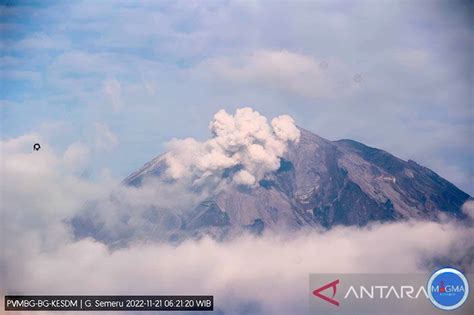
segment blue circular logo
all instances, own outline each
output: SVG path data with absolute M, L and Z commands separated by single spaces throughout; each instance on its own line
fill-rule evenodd
M 428 282 L 427 289 L 430 301 L 438 308 L 444 310 L 453 310 L 462 306 L 467 299 L 469 292 L 469 285 L 465 276 L 458 270 L 451 268 L 443 268 L 433 273 Z

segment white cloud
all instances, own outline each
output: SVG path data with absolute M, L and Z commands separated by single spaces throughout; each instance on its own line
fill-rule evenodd
M 31 35 L 28 37 L 19 41 L 19 42 L 15 43 L 14 48 L 18 50 L 64 50 L 70 48 L 70 42 L 67 38 L 61 37 L 52 37 L 48 35 L 40 33 L 36 33 Z
M 106 124 L 102 123 L 96 123 L 94 124 L 95 132 L 95 146 L 98 150 L 103 151 L 110 151 L 114 149 L 118 144 L 118 139 L 116 135 L 112 132 Z
M 22 81 L 38 81 L 41 77 L 40 73 L 32 71 L 12 70 L 3 70 L 2 68 L 2 72 L 1 76 L 3 80 Z
M 87 200 L 97 198 L 105 191 L 109 191 L 109 184 L 104 182 L 99 183 L 87 182 L 76 176 L 74 170 L 68 167 L 71 162 L 82 159 L 87 150 L 80 144 L 72 144 L 65 153 L 55 153 L 45 139 L 34 133 L 20 137 L 1 141 L 0 145 L 1 159 L 1 175 L 0 186 L 2 222 L 1 235 L 4 242 L 2 246 L 2 260 L 8 260 L 13 264 L 18 256 L 24 254 L 20 248 L 28 249 L 31 245 L 39 250 L 56 246 L 63 240 L 69 239 L 68 228 L 62 224 L 62 221 L 80 209 Z M 31 145 L 36 142 L 40 142 L 43 147 L 38 151 L 33 151 Z M 2 270 L 4 277 L 8 275 Z
M 309 273 L 341 272 L 348 273 L 402 273 L 431 272 L 430 267 L 424 264 L 431 259 L 447 253 L 455 243 L 462 242 L 466 245 L 474 231 L 458 227 L 454 224 L 444 224 L 421 222 L 405 222 L 385 225 L 377 225 L 363 229 L 343 227 L 327 232 L 315 232 L 297 235 L 287 238 L 269 235 L 259 238 L 245 237 L 221 243 L 208 239 L 186 242 L 176 246 L 161 244 L 136 244 L 127 248 L 111 251 L 103 244 L 87 239 L 81 241 L 64 243 L 61 247 L 41 254 L 34 250 L 15 268 L 16 273 L 15 282 L 8 285 L 16 292 L 34 292 L 44 294 L 158 294 L 215 294 L 215 310 L 223 310 L 225 314 L 234 314 L 250 303 L 257 305 L 256 314 L 301 314 L 307 312 L 308 280 Z M 451 258 L 456 259 L 464 256 L 465 252 L 450 252 Z
M 89 159 L 90 150 L 86 144 L 79 142 L 75 142 L 69 146 L 66 150 L 63 155 L 63 162 L 66 168 L 73 170 L 80 170 L 84 168 Z
M 122 96 L 122 89 L 120 81 L 119 82 L 116 78 L 112 78 L 110 79 L 106 79 L 103 84 L 103 92 L 112 108 L 115 112 L 121 109 L 123 104 L 122 101 L 121 94 Z
M 205 76 L 216 76 L 218 81 L 222 79 L 243 84 L 263 86 L 285 91 L 312 98 L 318 98 L 330 95 L 337 84 L 332 77 L 327 75 L 328 70 L 321 66 L 322 60 L 318 60 L 314 57 L 285 50 L 258 50 L 250 53 L 240 55 L 225 57 L 215 57 L 204 61 L 197 67 L 196 71 Z M 340 67 L 338 63 L 334 62 L 331 65 L 331 71 L 335 71 Z
M 59 55 L 55 58 L 50 66 L 52 71 L 64 76 L 73 74 L 80 75 L 88 74 L 89 75 L 112 75 L 126 71 L 126 68 L 122 65 L 115 63 L 114 54 L 108 53 L 95 53 L 76 50 L 70 50 Z
M 472 219 L 474 219 L 474 200 L 470 200 L 466 202 L 465 202 L 463 206 L 462 207 L 463 212 L 467 215 Z
M 407 49 L 403 50 L 396 51 L 394 57 L 401 65 L 412 68 L 418 70 L 423 67 L 429 64 L 431 55 L 425 51 L 418 49 Z

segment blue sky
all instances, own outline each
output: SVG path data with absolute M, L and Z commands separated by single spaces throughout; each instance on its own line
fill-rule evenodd
M 92 174 L 107 166 L 116 177 L 124 177 L 164 150 L 165 143 L 172 138 L 191 136 L 202 139 L 209 136 L 208 122 L 217 110 L 223 108 L 233 111 L 236 107 L 251 106 L 270 118 L 281 113 L 292 115 L 299 125 L 331 140 L 350 138 L 388 151 L 404 159 L 411 159 L 431 168 L 473 195 L 474 191 L 472 171 L 473 149 L 473 57 L 472 2 L 452 1 L 374 1 L 367 1 L 114 1 L 65 1 L 59 2 L 3 1 L 0 10 L 0 114 L 2 138 L 12 138 L 32 133 L 41 134 L 56 151 L 64 150 L 72 143 L 81 143 L 90 148 L 91 159 L 88 172 Z

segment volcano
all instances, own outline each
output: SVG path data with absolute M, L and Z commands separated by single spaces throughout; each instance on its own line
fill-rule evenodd
M 218 238 L 236 231 L 247 231 L 258 234 L 268 231 L 288 231 L 316 227 L 331 228 L 337 225 L 356 226 L 363 226 L 375 221 L 383 222 L 409 219 L 438 220 L 442 214 L 461 219 L 465 216 L 461 210 L 463 203 L 471 197 L 431 170 L 411 160 L 405 161 L 385 151 L 367 146 L 357 141 L 347 140 L 330 141 L 320 137 L 300 127 L 301 137 L 297 143 L 290 143 L 287 152 L 281 157 L 279 169 L 269 173 L 253 187 L 237 186 L 229 186 L 203 201 L 185 213 L 173 213 L 173 209 L 161 210 L 155 209 L 155 228 L 164 233 L 158 233 L 172 239 L 178 239 L 185 235 L 196 236 L 210 234 Z M 122 181 L 125 186 L 140 187 L 148 178 L 160 178 L 167 168 L 166 160 L 162 154 Z
M 290 116 L 275 117 L 269 125 L 266 118 L 249 108 L 236 110 L 235 117 L 219 110 L 210 125 L 214 137 L 202 143 L 190 138 L 176 141 L 170 151 L 154 158 L 140 169 L 124 179 L 118 190 L 112 193 L 108 199 L 89 202 L 83 211 L 70 220 L 77 238 L 91 237 L 111 245 L 119 246 L 135 240 L 146 239 L 165 241 L 177 241 L 209 235 L 217 239 L 224 239 L 245 233 L 288 233 L 304 229 L 330 229 L 336 226 L 364 226 L 372 222 L 386 222 L 412 219 L 436 221 L 444 217 L 465 219 L 461 206 L 471 197 L 431 170 L 411 160 L 405 161 L 385 151 L 351 140 L 330 141 L 295 125 Z

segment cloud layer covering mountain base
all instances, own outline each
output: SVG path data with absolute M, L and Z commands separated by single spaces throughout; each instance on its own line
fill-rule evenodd
M 37 248 L 21 248 L 24 253 L 22 259 L 6 262 L 8 275 L 6 285 L 3 289 L 8 293 L 63 294 L 210 294 L 215 295 L 216 309 L 232 313 L 247 309 L 268 314 L 289 314 L 295 312 L 302 315 L 307 309 L 308 273 L 351 272 L 366 273 L 429 272 L 434 258 L 443 257 L 447 252 L 452 260 L 463 260 L 467 254 L 466 249 L 474 235 L 473 230 L 450 223 L 407 222 L 372 226 L 364 229 L 342 227 L 326 232 L 303 233 L 285 239 L 280 236 L 267 235 L 261 238 L 245 237 L 222 243 L 209 239 L 185 242 L 177 246 L 162 244 L 135 244 L 123 249 L 112 251 L 105 245 L 90 239 L 78 241 L 65 240 L 53 251 L 41 251 Z M 472 269 L 472 265 L 463 267 Z

